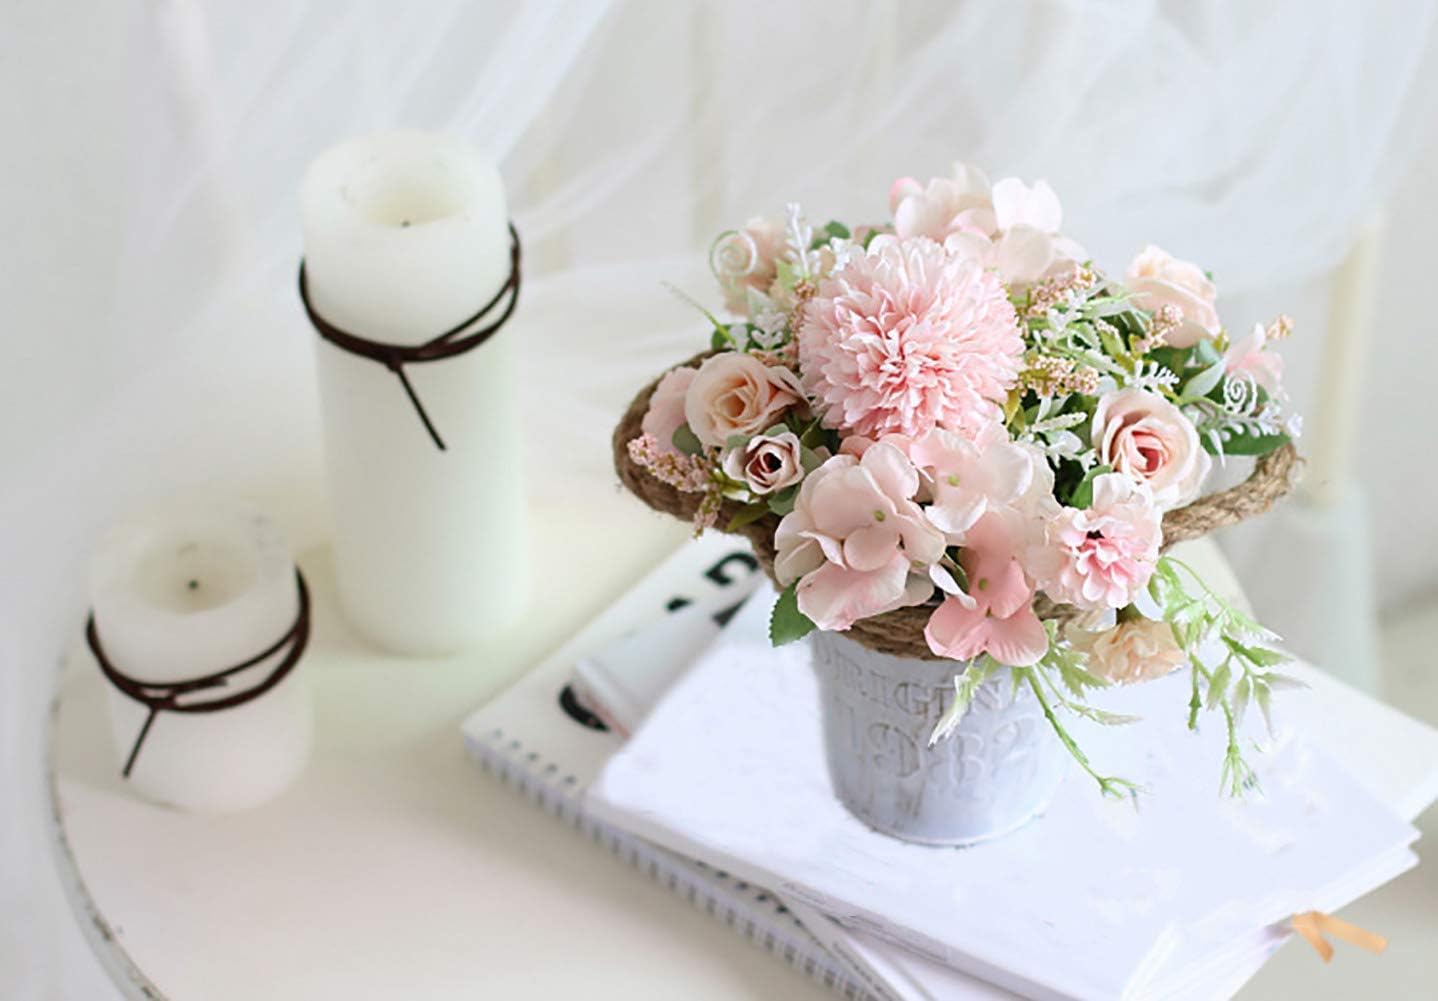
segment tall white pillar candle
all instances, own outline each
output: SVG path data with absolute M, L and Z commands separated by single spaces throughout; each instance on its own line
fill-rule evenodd
M 120 522 L 109 531 L 96 551 L 91 568 L 91 597 L 95 631 L 107 661 L 126 677 L 147 684 L 171 684 L 224 671 L 268 649 L 294 628 L 300 605 L 295 568 L 284 537 L 273 521 L 245 505 L 189 500 Z M 235 706 L 204 713 L 158 712 L 143 740 L 127 781 L 134 790 L 153 800 L 196 812 L 222 812 L 246 809 L 278 794 L 302 771 L 309 754 L 312 724 L 308 688 L 301 674 L 302 661 L 269 690 Z M 112 685 L 107 693 L 118 771 L 126 763 L 151 711 Z M 275 672 L 289 646 L 229 678 L 224 686 L 182 696 L 182 701 L 208 701 L 254 688 Z
M 516 387 L 515 324 L 512 320 L 481 345 L 447 359 L 405 366 L 405 373 L 446 446 L 436 448 L 394 371 L 316 337 L 319 380 L 341 602 L 354 627 L 379 646 L 401 654 L 439 654 L 469 647 L 518 616 L 527 595 L 527 544 Z M 357 139 L 327 151 L 309 169 L 302 192 L 306 279 L 311 307 L 331 325 L 371 341 L 413 346 L 430 340 L 476 313 L 502 288 L 512 269 L 505 193 L 495 165 L 457 138 L 404 130 Z

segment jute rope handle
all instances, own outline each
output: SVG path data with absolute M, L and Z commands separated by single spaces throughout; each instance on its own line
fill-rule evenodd
M 1238 486 L 1197 499 L 1186 506 L 1167 512 L 1163 518 L 1163 547 L 1199 537 L 1266 512 L 1292 488 L 1295 475 L 1302 461 L 1290 442 L 1258 459 L 1250 476 Z M 641 424 L 658 381 L 658 377 L 636 395 L 614 431 L 612 443 L 616 472 L 626 488 L 652 509 L 685 520 L 692 520 L 703 498 L 703 494 L 684 493 L 654 477 L 630 458 L 626 445 L 641 434 Z M 846 635 L 870 649 L 896 656 L 924 659 L 940 659 L 929 650 L 922 632 L 933 609 L 916 605 L 857 622 Z M 771 514 L 735 530 L 749 540 L 766 573 L 773 579 L 774 535 L 780 518 Z M 1040 597 L 1036 607 L 1040 617 L 1065 619 L 1074 613 L 1065 606 L 1057 606 Z M 734 501 L 725 501 L 715 522 L 722 530 L 742 508 Z M 714 352 L 702 352 L 679 367 L 696 367 Z

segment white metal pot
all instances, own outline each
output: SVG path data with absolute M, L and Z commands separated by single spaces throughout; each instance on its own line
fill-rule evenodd
M 1008 834 L 1043 812 L 1067 770 L 1069 757 L 1049 726 L 1034 695 L 1024 685 L 1015 690 L 1008 672 L 1000 672 L 981 685 L 968 711 L 951 737 L 930 748 L 929 735 L 955 695 L 953 678 L 967 666 L 956 662 L 901 658 L 874 652 L 837 633 L 815 632 L 810 642 L 818 678 L 827 762 L 835 793 L 850 812 L 875 830 L 904 840 L 928 845 L 965 846 Z

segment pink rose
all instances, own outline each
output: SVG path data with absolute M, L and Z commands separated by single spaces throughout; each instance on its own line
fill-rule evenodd
M 925 601 L 934 590 L 926 569 L 942 555 L 945 539 L 925 518 L 914 498 L 919 486 L 919 475 L 907 458 L 894 446 L 880 441 L 867 449 L 861 459 L 848 455 L 833 456 L 803 480 L 792 512 L 784 517 L 775 534 L 776 557 L 774 569 L 781 586 L 798 581 L 798 608 L 822 630 L 846 630 L 857 620 Z
M 1066 635 L 1077 649 L 1087 654 L 1090 672 L 1111 682 L 1125 684 L 1153 680 L 1163 677 L 1184 665 L 1186 658 L 1174 639 L 1170 625 L 1165 622 L 1143 619 L 1134 619 L 1097 633 L 1079 629 L 1067 629 Z
M 1133 296 L 1133 302 L 1141 309 L 1156 312 L 1166 305 L 1173 305 L 1183 315 L 1182 323 L 1166 335 L 1166 342 L 1173 347 L 1188 348 L 1202 339 L 1216 336 L 1221 326 L 1215 306 L 1216 288 L 1199 267 L 1192 263 L 1175 258 L 1160 248 L 1150 245 L 1137 255 L 1129 265 L 1126 283 Z
M 1160 515 L 1146 487 L 1119 473 L 1107 473 L 1093 480 L 1093 503 L 1087 510 L 1063 506 L 1045 525 L 1045 543 L 1031 548 L 1027 554 L 1028 571 L 1051 599 L 1087 610 L 1125 607 L 1147 585 L 1157 562 L 1162 535 Z
M 686 422 L 685 407 L 686 393 L 696 374 L 696 370 L 688 367 L 680 367 L 667 372 L 657 385 L 641 424 L 642 432 L 653 435 L 661 451 L 680 454 L 671 442 L 675 431 Z
M 750 439 L 745 445 L 731 449 L 726 453 L 722 465 L 724 473 L 732 479 L 746 484 L 751 492 L 760 496 L 778 491 L 797 483 L 805 476 L 801 459 L 802 447 L 796 434 L 787 431 L 775 436 L 760 435 Z
M 1099 400 L 1092 422 L 1092 441 L 1101 462 L 1136 481 L 1147 484 L 1160 510 L 1176 507 L 1196 496 L 1211 465 L 1208 455 L 1201 447 L 1195 427 L 1173 404 L 1154 393 L 1131 388 L 1107 393 Z
M 726 352 L 711 357 L 703 363 L 692 380 L 686 395 L 685 414 L 688 425 L 700 442 L 707 446 L 724 446 L 731 435 L 753 436 L 774 425 L 783 412 L 804 399 L 802 388 L 793 373 L 786 368 L 768 366 L 750 355 L 734 352 Z

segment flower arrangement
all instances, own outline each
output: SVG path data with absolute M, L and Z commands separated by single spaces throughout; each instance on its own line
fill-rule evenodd
M 639 397 L 616 433 L 616 458 L 625 484 L 656 507 L 749 536 L 782 592 L 770 626 L 774 643 L 795 640 L 813 629 L 847 631 L 874 650 L 958 661 L 955 698 L 930 740 L 941 740 L 957 725 L 979 685 L 1001 670 L 1034 692 L 1058 737 L 1106 792 L 1133 791 L 1129 782 L 1098 773 L 1063 726 L 1061 710 L 1109 723 L 1124 722 L 1090 704 L 1092 690 L 1191 669 L 1190 727 L 1204 708 L 1221 714 L 1229 733 L 1222 784 L 1236 794 L 1256 781 L 1239 745 L 1238 725 L 1251 703 L 1267 716 L 1271 692 L 1285 684 L 1276 637 L 1216 594 L 1164 547 L 1266 508 L 1288 488 L 1300 422 L 1289 410 L 1275 344 L 1292 331 L 1286 316 L 1234 338 L 1220 324 L 1214 283 L 1202 269 L 1152 246 L 1137 254 L 1122 279 L 1106 276 L 1062 230 L 1061 204 L 1046 182 L 990 181 L 979 170 L 959 164 L 951 177 L 897 182 L 889 193 L 890 223 L 855 227 L 832 221 L 816 232 L 794 204 L 783 221 L 757 218 L 715 240 L 710 261 L 731 321 L 712 316 L 711 351 L 669 372 Z M 1199 500 L 1210 466 L 1235 454 L 1262 457 L 1245 485 Z

